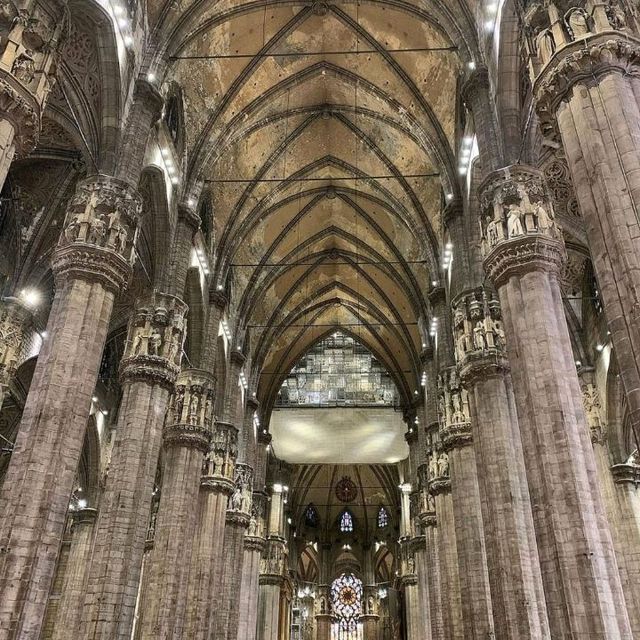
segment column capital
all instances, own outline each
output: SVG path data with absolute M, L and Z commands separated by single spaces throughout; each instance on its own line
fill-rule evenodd
M 204 453 L 208 452 L 213 430 L 213 410 L 215 377 L 210 373 L 204 370 L 191 368 L 182 370 L 178 375 L 174 391 L 169 404 L 163 434 L 163 443 L 165 447 L 176 446 L 193 447 L 199 449 Z
M 65 278 L 80 278 L 99 282 L 116 294 L 125 287 L 131 274 L 134 257 L 134 247 L 142 214 L 142 200 L 138 191 L 125 181 L 109 176 L 98 174 L 78 182 L 75 193 L 68 206 L 64 229 L 61 235 L 52 260 L 52 267 L 57 280 Z
M 219 476 L 203 476 L 201 479 L 200 486 L 201 490 L 215 492 L 229 496 L 233 493 L 234 485 L 232 481 Z
M 234 476 L 235 463 L 238 453 L 238 429 L 231 423 L 216 420 L 214 424 L 212 442 L 210 450 L 205 458 L 203 465 L 203 475 L 207 478 L 212 478 L 226 480 L 231 486 L 233 492 L 235 474 Z
M 454 198 L 449 202 L 445 205 L 443 212 L 443 219 L 445 227 L 448 227 L 451 222 L 458 217 L 463 215 L 463 202 L 461 198 Z
M 247 464 L 241 463 L 236 463 L 234 471 L 234 489 L 229 501 L 227 512 L 227 518 L 231 514 L 237 514 L 243 516 L 242 521 L 246 520 L 246 525 L 248 528 L 251 515 L 251 511 L 253 492 L 253 468 Z
M 160 292 L 154 292 L 138 302 L 129 322 L 128 335 L 125 351 L 120 367 L 120 378 L 122 382 L 136 380 L 159 384 L 172 388 L 179 372 L 185 333 L 187 305 L 178 297 Z
M 484 267 L 497 288 L 512 275 L 519 275 L 533 270 L 560 271 L 566 259 L 566 255 L 560 227 L 556 223 L 551 200 L 542 173 L 535 168 L 524 165 L 512 165 L 495 171 L 488 175 L 479 188 L 479 194 L 481 210 L 482 250 L 485 257 Z
M 468 445 L 472 442 L 471 423 L 468 392 L 462 384 L 456 367 L 450 367 L 443 370 L 438 377 L 438 409 L 441 441 L 445 452 L 455 448 L 460 448 Z
M 209 302 L 214 306 L 221 310 L 221 311 L 225 309 L 229 301 L 228 297 L 221 290 L 215 289 L 209 290 Z
M 486 272 L 492 280 L 496 287 L 501 287 L 511 276 L 520 276 L 535 271 L 541 271 L 559 274 L 566 260 L 566 255 L 564 244 L 559 240 L 539 235 L 517 238 L 502 245 L 492 252 L 485 260 L 484 264 Z
M 72 516 L 73 527 L 86 524 L 93 524 L 96 519 L 98 514 L 98 510 L 94 508 L 85 507 L 87 508 L 78 509 L 72 512 Z
M 10 122 L 15 131 L 14 140 L 17 158 L 22 158 L 28 155 L 37 145 L 41 126 L 41 109 L 40 102 L 16 76 L 21 73 L 18 66 L 21 62 L 19 56 L 13 62 L 12 73 L 0 68 L 0 116 Z M 28 77 L 35 78 L 35 73 L 29 72 Z M 25 63 L 29 60 L 25 58 Z
M 461 379 L 464 384 L 473 384 L 476 380 L 494 375 L 502 375 L 509 370 L 509 363 L 506 354 L 506 344 L 501 307 L 498 299 L 493 293 L 481 287 L 457 297 L 452 305 L 454 352 Z
M 238 349 L 233 349 L 230 354 L 230 359 L 231 363 L 239 367 L 243 366 L 246 360 L 246 356 Z
M 200 217 L 193 207 L 185 203 L 180 203 L 178 206 L 178 218 L 183 221 L 186 225 L 192 229 L 194 233 L 199 229 L 201 222 Z
M 164 98 L 156 86 L 143 77 L 136 78 L 134 86 L 134 100 L 144 104 L 148 108 L 152 115 L 152 122 L 156 121 L 161 117 L 164 104 Z
M 406 574 L 400 577 L 400 582 L 403 587 L 416 586 L 418 583 L 418 578 L 416 574 Z
M 540 60 L 545 64 L 533 84 L 533 93 L 542 129 L 545 134 L 556 132 L 555 118 L 558 108 L 569 97 L 576 84 L 595 85 L 603 75 L 616 74 L 631 76 L 636 74 L 640 63 L 640 40 L 623 27 L 617 30 L 609 23 L 605 31 L 577 39 L 560 48 L 555 49 L 550 60 Z M 617 19 L 611 14 L 604 19 L 611 23 Z M 624 14 L 617 13 L 617 7 L 612 6 L 613 11 L 624 20 Z
M 611 471 L 615 484 L 631 484 L 637 487 L 640 483 L 640 465 L 634 463 L 626 462 L 627 463 L 616 464 L 611 467 Z
M 266 548 L 267 544 L 266 540 L 262 537 L 252 536 L 247 534 L 244 539 L 244 546 L 246 550 L 251 551 L 256 551 L 262 554 Z
M 488 95 L 490 85 L 488 69 L 483 65 L 479 65 L 470 73 L 462 85 L 461 94 L 463 102 L 467 103 L 471 103 L 478 94 L 482 91 Z M 473 111 L 473 109 L 469 104 L 469 108 Z

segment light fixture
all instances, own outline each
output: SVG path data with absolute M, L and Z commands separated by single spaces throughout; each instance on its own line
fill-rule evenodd
M 447 201 L 451 201 L 453 198 L 453 194 L 451 193 L 447 193 L 445 197 Z
M 467 66 L 469 70 L 475 70 L 476 66 L 476 65 L 475 61 L 472 60 L 468 62 Z
M 486 30 L 490 32 L 492 32 L 495 24 L 493 20 L 487 20 L 484 25 Z
M 575 363 L 577 367 L 580 367 L 582 364 L 580 360 L 576 360 L 576 362 Z
M 29 307 L 35 307 L 39 304 L 40 300 L 40 295 L 38 291 L 32 288 L 28 288 L 26 289 L 22 289 L 20 293 L 20 297 L 24 304 Z
M 598 352 L 602 352 L 604 348 L 604 345 L 600 344 L 598 344 L 597 346 L 596 344 L 596 349 Z
M 194 198 L 189 198 L 188 201 L 188 206 L 192 207 L 196 205 Z
M 126 35 L 125 37 L 124 35 L 124 42 L 125 46 L 130 47 L 131 47 L 133 43 L 133 39 L 130 35 Z
M 78 507 L 81 509 L 83 509 L 87 507 L 87 501 L 84 499 L 79 499 L 78 502 Z
M 153 83 L 155 82 L 156 78 L 155 74 L 153 72 L 149 72 L 147 75 L 147 78 L 148 82 Z
M 277 493 L 281 493 L 283 491 L 283 487 L 282 484 L 278 483 L 274 483 L 273 487 L 273 491 Z
M 92 399 L 93 402 L 97 402 L 98 401 L 98 397 L 97 396 L 93 396 Z

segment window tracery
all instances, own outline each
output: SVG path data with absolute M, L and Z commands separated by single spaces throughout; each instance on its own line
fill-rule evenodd
M 305 511 L 305 525 L 309 527 L 316 528 L 319 524 L 319 515 L 317 510 L 315 506 L 311 502 L 307 507 Z
M 360 640 L 362 636 L 362 627 L 357 623 L 362 612 L 362 596 L 363 592 L 362 581 L 353 574 L 349 573 L 344 573 L 331 584 L 331 597 L 332 611 L 337 620 L 332 626 L 332 640 Z
M 345 510 L 342 514 L 340 521 L 340 531 L 344 533 L 349 533 L 353 532 L 354 528 L 353 517 L 349 511 Z
M 387 527 L 389 523 L 389 515 L 387 511 L 384 506 L 381 506 L 378 512 L 377 520 L 377 524 L 378 528 L 382 529 Z

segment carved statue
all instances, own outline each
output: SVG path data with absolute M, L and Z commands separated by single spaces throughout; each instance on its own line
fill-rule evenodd
M 575 8 L 570 11 L 567 23 L 569 29 L 574 40 L 588 35 L 590 31 L 586 12 L 581 8 Z
M 556 47 L 555 40 L 550 30 L 551 29 L 544 29 L 539 32 L 536 38 L 536 47 L 538 54 L 538 56 L 543 64 L 547 63 L 555 53 Z
M 438 477 L 448 477 L 449 473 L 449 464 L 448 455 L 444 452 L 442 452 L 439 457 L 437 463 L 437 469 Z
M 608 20 L 610 24 L 614 29 L 619 30 L 626 28 L 626 16 L 624 12 L 619 5 L 615 2 L 609 2 L 605 8 L 606 15 Z
M 181 421 L 182 414 L 184 401 L 184 387 L 178 387 L 175 394 L 175 418 L 177 421 Z
M 525 234 L 524 233 L 521 219 L 522 215 L 522 210 L 515 204 L 510 204 L 509 207 L 507 222 L 507 227 L 508 237 L 511 238 Z
M 199 406 L 199 396 L 195 393 L 193 393 L 190 398 L 189 415 L 189 421 L 193 424 L 197 423 L 198 412 Z
M 474 344 L 475 348 L 479 350 L 483 350 L 486 348 L 485 333 L 483 322 L 480 319 L 476 324 L 474 331 Z
M 233 493 L 230 498 L 230 509 L 236 511 L 240 511 L 242 507 L 242 486 L 236 483 Z
M 106 224 L 104 218 L 104 216 L 100 214 L 90 223 L 90 228 L 88 241 L 100 247 L 104 238 L 106 231 Z
M 537 224 L 538 232 L 549 235 L 553 235 L 554 225 L 553 219 L 542 204 L 539 202 L 533 206 L 533 213 Z
M 160 333 L 154 328 L 149 338 L 149 345 L 148 349 L 149 351 L 149 355 L 158 356 L 160 355 L 160 351 L 162 344 L 162 337 Z
M 432 479 L 436 478 L 438 475 L 438 462 L 436 458 L 435 454 L 431 456 L 429 463 L 429 478 Z
M 16 78 L 28 86 L 33 80 L 35 76 L 35 62 L 33 56 L 32 58 L 33 51 L 28 49 L 15 58 L 12 68 L 12 72 Z

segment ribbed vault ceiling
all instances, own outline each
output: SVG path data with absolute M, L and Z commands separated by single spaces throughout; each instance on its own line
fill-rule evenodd
M 151 26 L 163 37 L 172 60 L 171 77 L 183 88 L 188 156 L 188 180 L 202 185 L 214 208 L 215 284 L 233 282 L 232 314 L 239 342 L 247 341 L 252 362 L 263 372 L 257 389 L 260 400 L 270 406 L 285 375 L 315 340 L 340 327 L 366 345 L 393 375 L 402 398 L 408 402 L 420 382 L 421 323 L 429 322 L 427 291 L 442 276 L 438 270 L 442 242 L 441 211 L 445 192 L 455 192 L 456 97 L 461 68 L 473 49 L 464 33 L 471 32 L 467 5 L 396 1 L 315 3 L 279 1 L 257 2 L 150 1 Z

